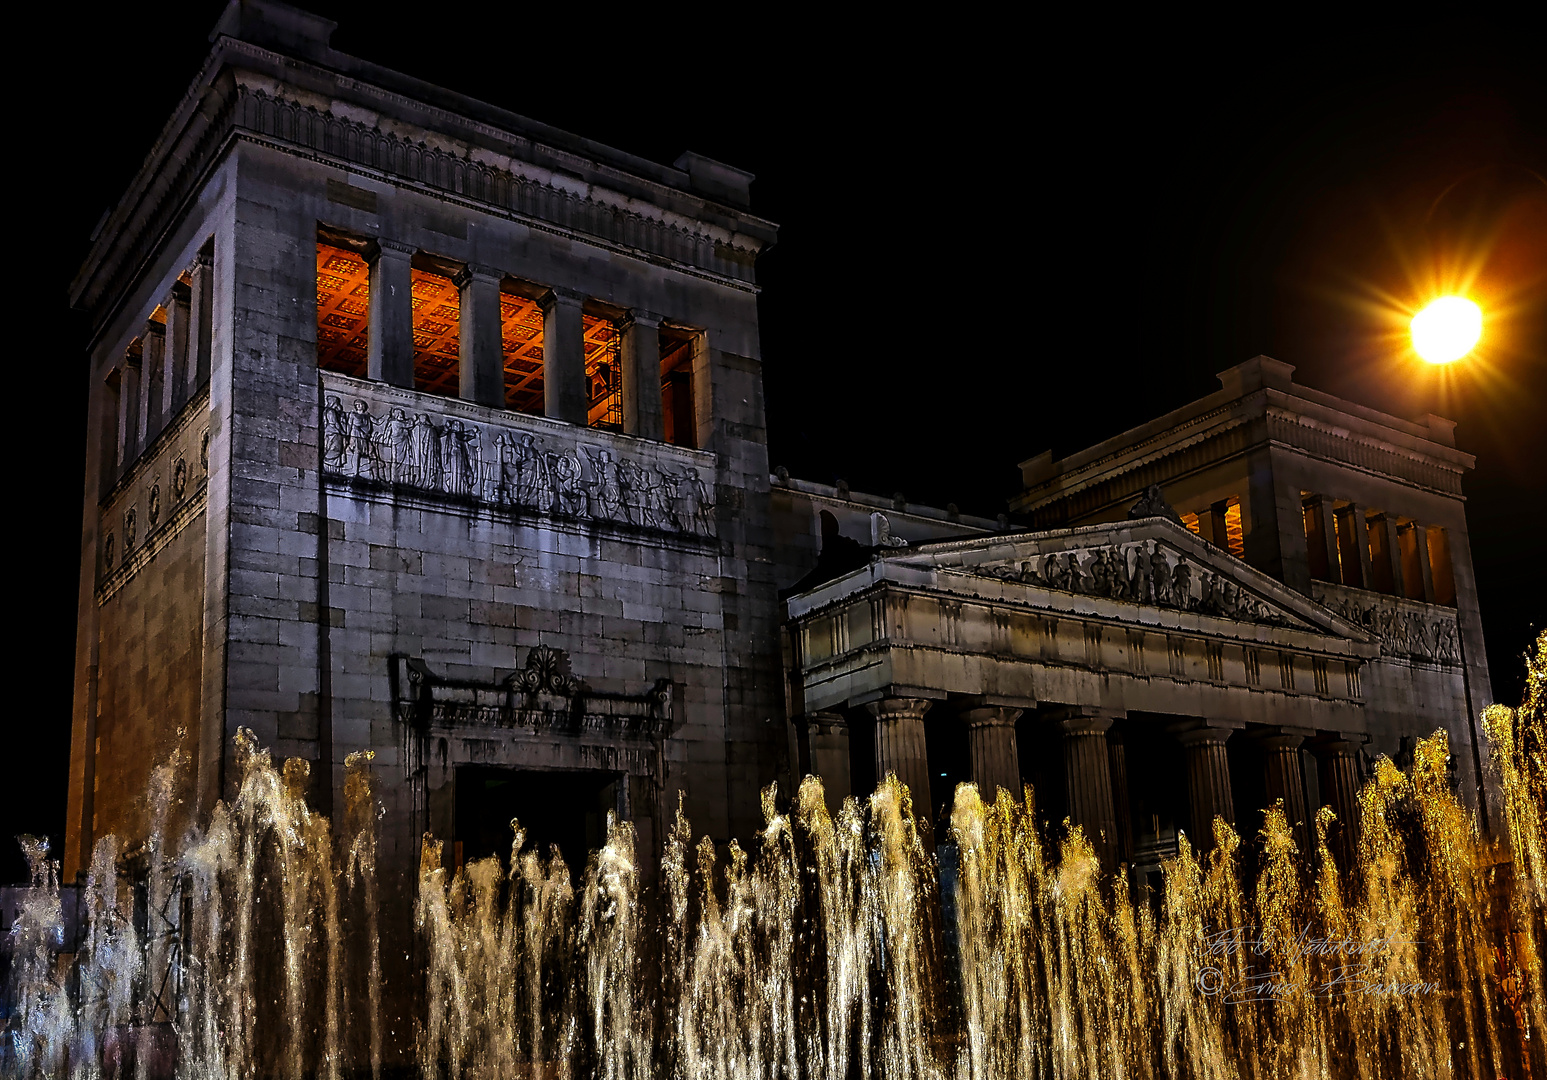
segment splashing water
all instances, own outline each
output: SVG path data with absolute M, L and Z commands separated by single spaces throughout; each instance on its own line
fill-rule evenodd
M 377 805 L 368 752 L 347 759 L 344 812 L 337 830 L 305 805 L 306 763 L 275 765 L 246 732 L 239 735 L 237 797 L 171 843 L 171 762 L 151 779 L 151 839 L 131 853 L 110 836 L 98 840 L 81 897 L 84 931 L 72 969 L 59 962 L 64 926 L 56 868 L 42 842 L 22 838 L 34 876 L 12 933 L 10 1068 L 17 1076 L 380 1077 L 403 1067 L 427 1078 L 804 1080 L 983 1080 L 1002 1077 L 1249 1078 L 1523 1077 L 1543 1074 L 1547 1006 L 1540 953 L 1547 902 L 1547 634 L 1530 663 L 1529 696 L 1520 710 L 1492 707 L 1484 717 L 1502 794 L 1508 857 L 1449 791 L 1444 734 L 1422 741 L 1406 774 L 1383 759 L 1362 793 L 1358 860 L 1339 867 L 1329 842 L 1333 813 L 1319 810 L 1308 851 L 1277 805 L 1256 837 L 1243 839 L 1220 820 L 1205 854 L 1183 837 L 1157 896 L 1130 896 L 1127 876 L 1107 872 L 1083 831 L 1040 826 L 1030 790 L 986 804 L 972 784 L 959 787 L 949 822 L 955 853 L 953 935 L 942 922 L 936 864 L 914 829 L 908 791 L 893 778 L 830 814 L 818 779 L 807 777 L 786 812 L 771 787 L 763 797 L 764 826 L 749 848 L 694 838 L 680 806 L 665 841 L 658 885 L 647 882 L 630 823 L 609 820 L 606 841 L 575 881 L 557 850 L 533 851 L 515 821 L 509 860 L 490 858 L 448 871 L 437 839 L 424 838 L 414 911 L 422 979 L 411 1059 L 388 1062 L 376 856 Z

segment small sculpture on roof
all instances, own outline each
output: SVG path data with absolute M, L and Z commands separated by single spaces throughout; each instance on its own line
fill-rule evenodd
M 1151 517 L 1163 517 L 1179 525 L 1183 524 L 1180 516 L 1164 497 L 1160 485 L 1151 484 L 1127 514 L 1129 519 L 1139 519 Z

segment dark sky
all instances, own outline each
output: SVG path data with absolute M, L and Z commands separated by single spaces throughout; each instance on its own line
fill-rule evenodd
M 1218 388 L 1214 373 L 1261 352 L 1296 365 L 1298 381 L 1404 416 L 1436 411 L 1458 420 L 1457 443 L 1479 460 L 1464 484 L 1496 698 L 1516 702 L 1523 679 L 1519 658 L 1547 613 L 1547 408 L 1547 91 L 1534 38 L 1521 27 L 1455 20 L 1369 34 L 1275 28 L 1271 39 L 1204 28 L 1126 26 L 985 23 L 946 29 L 938 16 L 843 22 L 805 16 L 682 25 L 644 10 L 616 19 L 564 6 L 448 5 L 401 20 L 379 3 L 314 3 L 340 23 L 335 47 L 668 164 L 687 147 L 755 172 L 754 210 L 781 224 L 780 242 L 760 263 L 763 358 L 772 461 L 802 477 L 995 515 L 1017 485 L 1016 463 L 1045 449 L 1069 453 Z M 157 7 L 55 8 L 60 25 L 39 39 L 68 43 L 67 64 L 49 59 L 47 94 L 24 109 L 32 182 L 14 251 L 39 273 L 30 295 L 45 317 L 15 324 L 56 328 L 47 352 L 25 365 L 55 369 L 62 392 L 45 409 L 12 406 L 49 473 L 17 469 L 24 490 L 42 490 L 41 529 L 12 530 L 28 580 L 42 590 L 21 623 L 23 707 L 12 712 L 0 833 L 62 831 L 70 714 L 84 418 L 84 326 L 64 295 L 100 214 L 116 201 L 200 63 L 221 3 Z M 1460 287 L 1482 302 L 1489 317 L 1479 358 L 1440 380 L 1402 349 L 1403 311 L 1440 289 Z

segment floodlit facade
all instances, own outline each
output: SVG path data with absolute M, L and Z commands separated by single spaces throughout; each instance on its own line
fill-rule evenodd
M 1473 800 L 1486 788 L 1476 717 L 1490 700 L 1460 486 L 1470 464 L 1441 418 L 1405 422 L 1294 384 L 1289 366 L 1262 357 L 1223 373 L 1220 392 L 1068 459 L 1032 458 L 1008 516 L 992 521 L 772 474 L 767 461 L 754 266 L 777 229 L 750 210 L 749 174 L 689 152 L 667 168 L 333 51 L 329 22 L 277 3 L 233 3 L 215 31 L 211 55 L 92 248 L 71 295 L 95 322 L 65 877 L 82 872 L 102 834 L 142 843 L 162 811 L 172 827 L 235 793 L 237 731 L 310 766 L 309 799 L 324 814 L 342 810 L 345 756 L 370 749 L 380 781 L 385 950 L 410 938 L 411 885 L 425 833 L 441 838 L 456 864 L 508 850 L 511 818 L 579 864 L 612 815 L 632 822 L 648 866 L 679 806 L 714 839 L 749 838 L 761 824 L 760 790 L 820 771 L 834 801 L 894 771 L 912 786 L 920 818 L 937 825 L 957 781 L 1013 790 L 1034 782 L 1047 816 L 1084 824 L 1107 856 L 1145 874 L 1217 814 L 1243 823 L 1274 798 L 1301 824 L 1324 802 L 1348 820 L 1354 789 L 1375 754 L 1402 755 L 1414 737 L 1449 730 L 1457 786 Z M 147 797 L 156 763 L 169 763 L 163 805 Z

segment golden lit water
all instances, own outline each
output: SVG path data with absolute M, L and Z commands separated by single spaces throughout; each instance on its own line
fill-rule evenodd
M 1422 741 L 1406 774 L 1383 758 L 1362 792 L 1358 860 L 1338 867 L 1328 841 L 1331 810 L 1317 813 L 1312 850 L 1302 850 L 1280 807 L 1270 808 L 1259 836 L 1242 838 L 1220 820 L 1204 854 L 1183 838 L 1158 896 L 1131 896 L 1125 875 L 1108 873 L 1080 829 L 1037 825 L 1032 792 L 986 804 L 971 784 L 957 789 L 945 858 L 929 855 L 912 827 L 908 792 L 893 779 L 830 815 L 818 779 L 807 778 L 787 810 L 765 792 L 764 827 L 749 849 L 697 840 L 679 809 L 657 877 L 647 882 L 630 825 L 615 823 L 578 882 L 555 852 L 532 851 L 515 823 L 510 856 L 447 870 L 439 842 L 425 838 L 413 914 L 424 983 L 415 986 L 414 1073 L 427 1077 L 777 1080 L 1066 1078 L 1493 1078 L 1543 1075 L 1544 988 L 1541 949 L 1547 900 L 1547 634 L 1531 660 L 1525 705 L 1487 710 L 1486 727 L 1503 802 L 1504 829 L 1491 841 L 1449 791 L 1444 734 Z M 125 852 L 112 836 L 98 841 L 84 889 L 85 933 L 72 969 L 55 961 L 63 924 L 56 870 L 42 845 L 24 838 L 35 881 L 14 932 L 12 1069 L 22 1076 L 110 1076 L 132 1042 L 139 1077 L 381 1077 L 387 1065 L 371 755 L 351 756 L 339 829 L 306 808 L 306 763 L 279 766 L 243 735 L 238 794 L 198 831 L 173 843 L 158 823 L 143 851 Z M 180 902 L 188 924 L 180 992 L 159 991 L 172 946 L 154 916 Z M 177 761 L 156 770 L 150 793 L 154 821 L 165 823 Z M 142 897 L 132 899 L 120 869 L 130 857 L 141 869 Z

